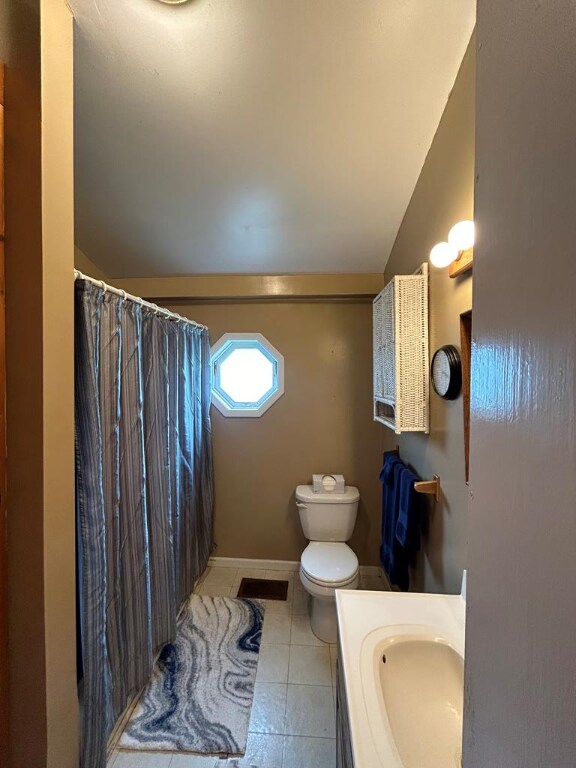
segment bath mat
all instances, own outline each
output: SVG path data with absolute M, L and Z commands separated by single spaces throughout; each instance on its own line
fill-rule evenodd
M 118 743 L 121 749 L 180 751 L 216 755 L 240 755 L 245 753 L 261 637 L 264 606 L 256 601 L 217 597 L 192 595 L 179 620 L 175 641 L 164 648 L 147 687 L 140 699 Z
M 287 601 L 288 585 L 289 581 L 251 578 L 242 578 L 240 586 L 237 595 L 238 598 L 252 598 Z

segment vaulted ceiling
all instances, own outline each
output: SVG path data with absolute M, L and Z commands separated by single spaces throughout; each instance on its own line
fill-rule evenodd
M 111 277 L 226 273 L 381 272 L 385 264 L 453 84 L 474 25 L 475 0 L 194 0 L 178 6 L 150 0 L 71 0 L 76 20 L 75 60 L 76 244 Z

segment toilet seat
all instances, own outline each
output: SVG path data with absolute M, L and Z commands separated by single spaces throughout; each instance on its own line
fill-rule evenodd
M 301 569 L 303 574 L 309 581 L 322 587 L 341 588 L 348 586 L 356 580 L 359 570 L 358 558 L 349 546 L 343 542 L 310 542 L 302 554 L 301 561 Z
M 356 586 L 350 586 L 352 585 L 356 585 L 359 579 L 358 573 L 348 580 L 340 582 L 330 582 L 313 579 L 301 567 L 300 572 L 300 578 L 305 588 L 312 594 L 319 594 L 325 596 L 328 592 L 332 597 L 336 589 L 340 589 L 351 588 L 356 589 Z

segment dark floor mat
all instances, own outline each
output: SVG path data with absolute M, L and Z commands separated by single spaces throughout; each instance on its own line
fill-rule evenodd
M 258 579 L 256 578 L 242 578 L 240 586 L 237 595 L 238 598 L 250 598 L 286 601 L 289 583 L 285 580 Z

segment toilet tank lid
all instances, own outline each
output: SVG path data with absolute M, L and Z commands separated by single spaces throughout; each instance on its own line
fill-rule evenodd
M 313 493 L 313 485 L 299 485 L 296 489 L 296 499 L 301 502 L 316 503 L 347 504 L 359 501 L 360 495 L 358 489 L 352 486 L 346 486 L 344 493 L 325 492 Z

